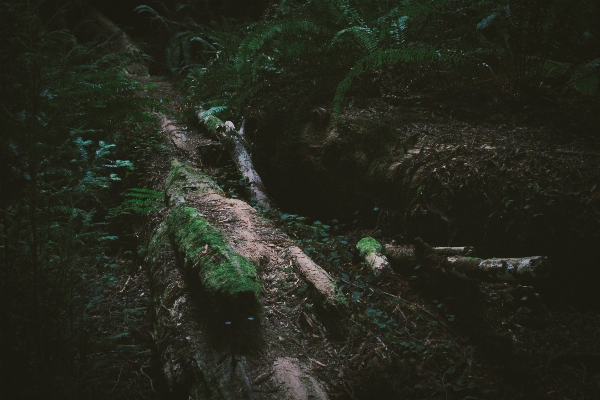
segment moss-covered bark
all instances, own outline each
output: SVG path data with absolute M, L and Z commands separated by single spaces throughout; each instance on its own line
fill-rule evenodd
M 175 256 L 170 242 L 166 223 L 162 223 L 149 237 L 145 259 L 153 283 L 152 292 L 152 299 L 154 314 L 154 326 L 152 334 L 156 344 L 156 354 L 160 361 L 167 390 L 166 397 L 196 400 L 205 399 L 217 400 L 234 398 L 243 385 L 239 380 L 233 379 L 228 362 L 219 364 L 215 361 L 223 356 L 214 350 L 203 328 L 197 320 L 199 314 L 189 294 L 190 290 L 175 262 Z
M 387 259 L 382 253 L 384 249 L 382 245 L 378 241 L 373 238 L 369 237 L 365 237 L 358 242 L 356 246 L 357 249 L 364 258 L 366 262 L 373 270 L 375 274 L 379 274 L 390 268 L 389 263 Z
M 197 276 L 203 287 L 211 296 L 221 303 L 219 308 L 246 310 L 254 309 L 259 301 L 261 287 L 258 281 L 256 269 L 248 260 L 231 250 L 220 231 L 203 218 L 196 209 L 182 205 L 177 205 L 171 210 L 167 220 L 168 232 L 179 254 L 186 271 Z

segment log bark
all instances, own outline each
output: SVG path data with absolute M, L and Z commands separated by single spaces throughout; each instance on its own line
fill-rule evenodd
M 506 282 L 512 281 L 535 280 L 546 277 L 549 271 L 550 265 L 547 257 L 538 256 L 517 258 L 501 258 L 483 259 L 458 255 L 446 256 L 442 253 L 438 253 L 436 249 L 423 242 L 419 237 L 415 241 L 415 255 L 417 260 L 427 267 L 464 279 L 479 279 Z
M 232 199 L 227 199 L 217 184 L 199 170 L 188 164 L 173 160 L 169 177 L 165 186 L 167 202 L 171 207 L 184 207 L 189 204 L 199 211 L 199 218 L 205 217 L 215 221 L 221 221 L 218 225 L 234 252 L 258 265 L 274 261 L 286 263 L 292 262 L 297 268 L 303 279 L 315 289 L 319 299 L 326 308 L 339 306 L 336 287 L 333 278 L 312 260 L 285 235 L 259 216 L 256 210 L 243 201 Z M 195 263 L 190 260 L 190 266 Z
M 248 391 L 242 375 L 237 370 L 232 370 L 226 351 L 216 351 L 210 343 L 205 331 L 197 319 L 199 313 L 189 295 L 190 291 L 181 272 L 175 262 L 175 255 L 169 240 L 167 224 L 163 222 L 152 233 L 147 243 L 145 259 L 153 284 L 152 289 L 152 301 L 154 313 L 153 336 L 156 346 L 156 353 L 161 363 L 169 398 L 184 398 L 194 400 L 208 399 L 213 400 L 221 400 L 238 398 L 238 393 Z
M 204 110 L 199 110 L 196 115 L 200 121 L 210 133 L 217 137 L 225 143 L 238 170 L 247 181 L 250 186 L 251 200 L 257 204 L 260 208 L 267 210 L 273 209 L 266 192 L 265 187 L 259 175 L 255 169 L 250 155 L 247 149 L 248 145 L 244 134 L 246 125 L 242 122 L 239 132 L 231 121 L 222 121 L 213 115 L 205 116 Z
M 392 264 L 401 268 L 407 268 L 416 266 L 417 262 L 415 251 L 415 247 L 410 245 L 385 244 L 385 253 Z M 473 247 L 467 246 L 462 247 L 433 247 L 433 251 L 439 256 L 466 256 L 471 257 L 475 255 L 475 251 Z

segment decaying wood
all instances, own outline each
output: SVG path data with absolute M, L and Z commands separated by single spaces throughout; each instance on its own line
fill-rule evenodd
M 546 275 L 548 264 L 547 258 L 539 256 L 518 258 L 509 258 L 487 259 L 472 258 L 456 256 L 448 257 L 440 264 L 439 268 L 446 272 L 462 278 L 476 278 L 489 279 L 501 281 L 516 281 L 526 279 L 536 279 Z
M 464 279 L 481 279 L 497 281 L 509 281 L 530 280 L 542 278 L 547 275 L 549 268 L 549 262 L 547 258 L 539 256 L 516 258 L 502 258 L 484 259 L 472 257 L 467 257 L 459 255 L 447 256 L 436 251 L 436 249 L 423 242 L 419 237 L 415 241 L 415 255 L 417 260 L 427 267 L 434 268 L 442 272 Z
M 284 392 L 287 399 L 294 400 L 324 400 L 328 398 L 321 384 L 306 372 L 307 368 L 297 359 L 293 358 L 279 358 L 274 362 L 273 369 L 273 379 L 277 385 L 281 387 Z
M 251 198 L 257 205 L 263 209 L 268 210 L 272 208 L 270 201 L 266 193 L 265 187 L 259 175 L 255 169 L 250 155 L 247 149 L 247 145 L 244 133 L 246 124 L 242 123 L 238 131 L 231 121 L 222 121 L 213 115 L 205 116 L 205 110 L 199 110 L 196 115 L 200 121 L 212 134 L 216 136 L 225 143 L 237 168 L 241 174 L 247 181 L 250 187 Z
M 226 350 L 217 351 L 211 346 L 204 330 L 197 321 L 198 311 L 189 295 L 190 291 L 181 272 L 175 264 L 175 256 L 168 237 L 166 224 L 162 222 L 149 238 L 146 255 L 146 262 L 152 282 L 152 292 L 154 319 L 152 335 L 155 341 L 156 354 L 161 363 L 169 398 L 184 398 L 194 400 L 207 399 L 216 400 L 237 398 L 238 394 L 246 388 L 242 378 L 239 374 L 232 372 Z
M 173 160 L 171 173 L 179 176 L 169 178 L 165 189 L 168 204 L 172 206 L 191 205 L 209 219 L 215 221 L 217 226 L 223 231 L 233 250 L 244 257 L 252 261 L 257 265 L 274 261 L 283 264 L 292 262 L 297 268 L 303 279 L 313 287 L 318 294 L 317 298 L 322 301 L 325 307 L 337 307 L 337 292 L 333 278 L 325 271 L 315 263 L 284 234 L 278 230 L 270 223 L 262 218 L 255 209 L 243 201 L 235 199 L 228 199 L 215 182 L 199 170 L 187 164 Z
M 386 256 L 392 263 L 400 268 L 414 267 L 416 263 L 415 247 L 411 245 L 386 244 L 384 247 Z M 433 249 L 437 255 L 446 257 L 453 256 L 464 256 L 471 257 L 475 255 L 475 251 L 473 247 L 467 246 L 462 247 L 433 247 Z

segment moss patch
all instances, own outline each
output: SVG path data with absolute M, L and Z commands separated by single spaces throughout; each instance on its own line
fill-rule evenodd
M 369 237 L 362 238 L 357 244 L 356 247 L 360 252 L 360 255 L 363 256 L 367 254 L 374 253 L 381 253 L 383 248 L 379 242 L 373 238 Z
M 165 187 L 169 204 L 175 204 L 174 200 L 180 197 L 185 199 L 187 195 L 192 193 L 195 195 L 202 194 L 217 193 L 222 194 L 222 191 L 215 181 L 198 169 L 174 159 L 171 164 L 171 169 Z
M 184 206 L 177 206 L 172 209 L 167 221 L 168 231 L 182 259 L 186 270 L 198 276 L 202 285 L 209 294 L 220 302 L 224 302 L 223 307 L 240 307 L 246 309 L 257 304 L 261 291 L 261 287 L 258 281 L 256 269 L 250 261 L 231 250 L 220 231 L 214 227 L 193 208 Z

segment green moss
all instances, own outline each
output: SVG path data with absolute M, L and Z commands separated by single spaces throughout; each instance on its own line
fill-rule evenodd
M 200 170 L 195 168 L 188 164 L 173 160 L 171 164 L 171 169 L 165 187 L 170 204 L 174 198 L 181 197 L 185 198 L 185 196 L 191 193 L 195 195 L 213 193 L 222 193 L 221 188 L 208 176 Z
M 357 243 L 356 248 L 360 251 L 360 255 L 363 256 L 367 254 L 374 253 L 381 253 L 383 248 L 381 244 L 376 240 L 370 237 L 363 238 Z
M 343 293 L 340 293 L 336 296 L 335 301 L 335 302 L 337 305 L 345 308 L 348 307 L 348 303 L 346 298 Z
M 150 237 L 147 244 L 143 249 L 143 256 L 147 261 L 149 265 L 152 273 L 157 264 L 157 260 L 159 255 L 169 246 L 169 242 L 166 227 L 164 223 L 161 223 L 153 232 Z
M 212 115 L 203 118 L 203 120 L 207 128 L 210 132 L 214 134 L 217 130 L 219 127 L 224 125 L 224 122 L 217 117 Z
M 206 291 L 220 299 L 231 302 L 250 301 L 256 304 L 260 295 L 261 287 L 258 281 L 256 269 L 250 261 L 231 250 L 220 231 L 214 227 L 193 208 L 181 205 L 173 208 L 167 220 L 168 231 L 183 261 L 185 268 L 198 275 L 199 279 Z

